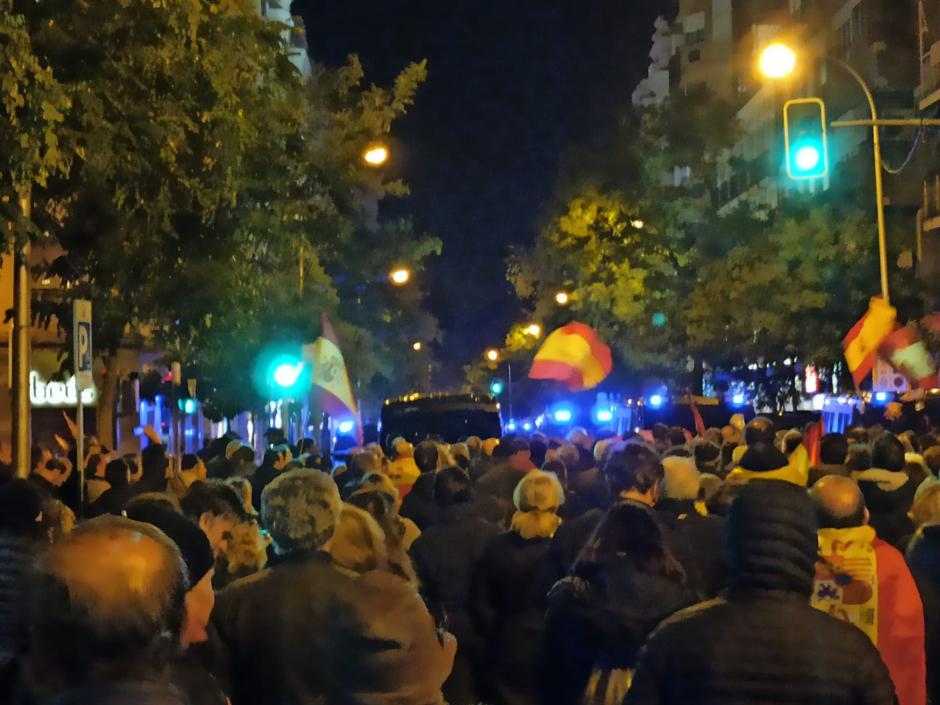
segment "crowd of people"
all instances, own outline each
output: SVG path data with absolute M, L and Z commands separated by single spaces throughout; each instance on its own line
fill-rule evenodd
M 580 428 L 561 439 L 540 434 L 445 443 L 439 439 L 365 446 L 335 465 L 308 439 L 291 447 L 277 432 L 267 437 L 260 466 L 253 447 L 233 435 L 213 441 L 203 452 L 172 463 L 154 430 L 140 457 L 120 457 L 89 438 L 84 488 L 67 455 L 36 447 L 28 480 L 5 475 L 0 487 L 0 703 L 71 705 L 593 705 L 779 703 L 940 705 L 940 434 L 893 434 L 877 426 L 824 435 L 818 443 L 819 462 L 812 466 L 803 430 L 777 430 L 769 417 L 700 433 L 662 426 L 629 437 L 596 439 Z

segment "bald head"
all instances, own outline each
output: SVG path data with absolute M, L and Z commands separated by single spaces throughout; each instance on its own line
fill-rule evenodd
M 866 523 L 866 509 L 864 497 L 858 485 L 852 479 L 842 476 L 830 475 L 822 478 L 810 489 L 810 494 L 817 508 L 819 528 L 847 528 L 861 526 Z
M 118 517 L 102 517 L 81 525 L 65 540 L 53 546 L 38 562 L 31 624 L 38 647 L 55 673 L 65 681 L 75 683 L 87 680 L 105 680 L 145 668 L 159 668 L 161 660 L 178 641 L 183 616 L 187 579 L 179 549 L 165 535 L 153 526 Z

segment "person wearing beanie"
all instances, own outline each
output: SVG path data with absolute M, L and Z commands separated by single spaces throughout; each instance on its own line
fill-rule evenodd
M 561 522 L 556 512 L 564 501 L 564 493 L 557 478 L 549 473 L 534 470 L 521 479 L 514 492 L 515 512 L 512 517 L 510 530 L 492 540 L 484 551 L 475 569 L 470 596 L 470 612 L 482 641 L 484 655 L 479 686 L 481 700 L 499 705 L 513 705 L 536 702 L 539 695 L 537 673 L 539 650 L 544 624 L 544 576 L 551 539 Z
M 753 444 L 749 444 L 740 459 L 738 466 L 727 475 L 726 482 L 733 484 L 745 484 L 753 479 L 774 480 L 782 480 L 806 488 L 807 476 L 804 470 L 796 465 L 791 463 L 786 456 L 772 444 L 758 441 Z
M 342 505 L 336 484 L 329 476 L 316 470 L 298 469 L 279 473 L 265 488 L 261 497 L 261 521 L 270 534 L 276 556 L 266 570 L 237 581 L 219 593 L 212 618 L 228 657 L 227 672 L 231 673 L 232 705 L 310 705 L 323 701 L 334 669 L 340 667 L 332 661 L 342 655 L 332 653 L 325 626 L 333 614 L 346 609 L 343 597 L 355 590 L 355 580 L 335 566 L 328 552 Z
M 918 588 L 902 554 L 895 548 L 878 538 L 874 529 L 868 525 L 869 516 L 861 490 L 849 477 L 826 476 L 809 491 L 817 509 L 819 524 L 819 552 L 812 601 L 813 607 L 853 624 L 865 633 L 878 649 L 893 681 L 900 705 L 927 705 L 926 681 L 924 610 Z
M 729 512 L 727 540 L 729 571 L 725 596 L 679 612 L 659 626 L 647 642 L 623 705 L 729 705 L 746 702 L 767 705 L 891 705 L 896 702 L 892 680 L 875 646 L 859 628 L 818 611 L 810 605 L 817 552 L 816 511 L 806 491 L 791 482 L 776 480 L 753 480 L 742 487 Z
M 212 582 L 214 574 L 214 557 L 208 540 L 202 530 L 191 520 L 179 513 L 151 504 L 140 503 L 128 510 L 127 515 L 129 519 L 152 525 L 159 529 L 178 547 L 187 571 L 188 585 L 184 603 L 185 610 L 180 637 L 181 652 L 170 663 L 170 681 L 185 694 L 191 705 L 226 705 L 227 699 L 218 682 L 202 665 L 199 659 L 186 652 L 190 646 L 208 641 L 207 629 L 215 602 Z
M 325 624 L 319 625 L 327 634 L 328 651 L 342 659 L 342 667 L 336 667 L 331 675 L 325 702 L 355 705 L 444 705 L 441 688 L 451 671 L 457 647 L 454 637 L 445 630 L 439 629 L 413 583 L 398 575 L 389 562 L 383 530 L 370 513 L 346 503 L 339 514 L 330 548 L 334 562 L 354 580 L 354 587 L 345 597 L 344 609 L 330 613 Z

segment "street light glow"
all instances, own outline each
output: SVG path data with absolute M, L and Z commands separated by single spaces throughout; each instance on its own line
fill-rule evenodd
M 494 363 L 499 360 L 499 351 L 495 349 L 491 348 L 486 351 L 485 356 L 486 360 Z
M 563 291 L 558 291 L 555 296 L 555 302 L 560 306 L 566 306 L 570 301 L 570 296 L 567 292 Z
M 406 268 L 402 267 L 394 269 L 390 272 L 389 277 L 391 283 L 397 286 L 404 286 L 411 280 L 411 271 Z
M 412 346 L 414 351 L 419 352 L 417 351 L 421 351 L 423 346 L 421 342 L 419 341 L 415 341 Z
M 796 64 L 796 55 L 794 51 L 782 43 L 775 43 L 766 47 L 762 52 L 759 59 L 759 69 L 764 76 L 770 79 L 779 79 L 784 78 L 789 75 L 794 71 Z
M 297 382 L 303 368 L 303 363 L 299 362 L 295 364 L 289 364 L 287 363 L 279 365 L 275 370 L 273 375 L 275 383 L 282 388 L 290 388 Z
M 375 144 L 367 148 L 363 153 L 362 157 L 364 162 L 370 166 L 377 167 L 384 165 L 389 160 L 389 150 L 384 144 Z
M 633 228 L 638 230 L 642 230 L 645 226 L 645 222 L 641 219 L 635 219 L 630 221 Z
M 536 323 L 532 323 L 526 327 L 526 333 L 531 336 L 537 338 L 541 336 L 542 332 L 542 327 Z

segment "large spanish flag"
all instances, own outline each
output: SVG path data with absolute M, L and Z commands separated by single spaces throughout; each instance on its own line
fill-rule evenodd
M 895 327 L 896 317 L 896 309 L 887 304 L 882 297 L 872 297 L 868 311 L 851 330 L 843 341 L 846 362 L 857 387 L 873 369 L 879 347 Z
M 929 389 L 937 386 L 937 370 L 933 359 L 916 327 L 911 324 L 894 331 L 885 338 L 880 347 L 879 353 L 907 378 L 912 388 Z
M 312 384 L 322 389 L 323 408 L 334 418 L 351 417 L 356 421 L 357 433 L 361 440 L 362 426 L 359 411 L 354 398 L 344 360 L 336 334 L 326 314 L 322 318 L 322 333 L 315 343 L 305 345 L 303 351 L 305 360 L 313 366 Z
M 595 331 L 587 325 L 573 322 L 555 331 L 549 335 L 537 353 L 529 373 L 529 379 L 541 379 L 554 380 L 564 383 L 573 391 L 591 389 L 601 383 L 609 374 L 612 368 L 612 358 L 610 349 L 598 337 Z

